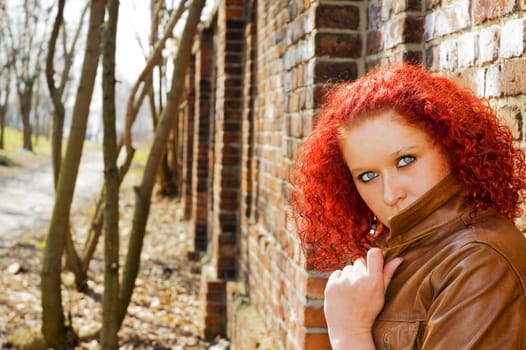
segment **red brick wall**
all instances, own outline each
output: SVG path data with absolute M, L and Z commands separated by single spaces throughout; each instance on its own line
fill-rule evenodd
M 212 226 L 213 232 L 211 239 L 211 265 L 215 267 L 218 278 L 225 279 L 235 278 L 237 274 L 237 266 L 239 226 L 241 159 L 241 138 L 242 86 L 243 38 L 244 22 L 242 1 L 226 0 L 220 2 L 217 12 L 217 30 L 214 39 L 217 43 L 215 57 L 215 64 L 217 68 L 215 93 L 216 97 L 214 121 L 213 146 L 214 158 L 212 188 L 212 211 L 209 215 L 209 222 Z
M 202 284 L 203 302 L 207 312 L 206 336 L 228 333 L 232 338 L 232 348 L 247 350 L 247 344 L 273 343 L 275 349 L 330 349 L 322 308 L 326 275 L 305 269 L 300 244 L 287 214 L 289 193 L 288 172 L 295 150 L 310 131 L 324 88 L 338 81 L 355 79 L 373 66 L 404 60 L 422 64 L 439 73 L 451 77 L 489 101 L 513 130 L 518 142 L 524 143 L 523 117 L 526 113 L 525 2 L 500 0 L 490 6 L 483 0 L 422 1 L 418 0 L 321 1 L 297 0 L 220 0 L 211 24 L 200 34 L 195 51 L 195 119 L 183 125 L 193 129 L 193 158 L 183 166 L 192 166 L 190 203 L 195 230 L 196 249 L 209 252 L 210 260 Z M 236 287 L 228 287 L 231 281 L 237 281 Z M 252 318 L 255 331 L 249 331 Z M 237 317 L 235 310 L 244 310 Z M 252 311 L 245 311 L 248 304 Z
M 185 79 L 186 95 L 183 105 L 185 107 L 181 109 L 179 120 L 183 130 L 179 130 L 182 135 L 182 159 L 183 169 L 181 179 L 181 197 L 183 198 L 184 218 L 188 220 L 191 218 L 192 210 L 192 181 L 194 168 L 193 163 L 194 122 L 196 118 L 195 107 L 195 95 L 196 91 L 195 86 L 196 81 L 195 72 L 195 54 L 190 59 L 188 68 Z
M 254 125 L 255 103 L 257 92 L 257 66 L 256 62 L 257 58 L 257 39 L 256 12 L 257 0 L 252 0 L 247 3 L 245 7 L 245 12 L 246 24 L 244 30 L 243 37 L 244 41 L 243 45 L 242 86 L 242 103 L 241 158 L 241 184 L 240 215 L 239 266 L 239 279 L 248 284 L 250 273 L 250 252 L 248 228 L 254 223 L 254 214 L 255 202 L 257 165 L 254 155 Z
M 213 32 L 209 28 L 200 32 L 197 42 L 198 46 L 195 55 L 195 65 L 194 86 L 196 87 L 195 96 L 195 119 L 193 125 L 193 130 L 187 130 L 194 133 L 192 165 L 192 178 L 187 180 L 191 181 L 191 203 L 186 204 L 191 208 L 191 218 L 194 230 L 193 231 L 195 249 L 199 251 L 207 251 L 208 234 L 208 227 L 209 188 L 210 180 L 209 174 L 210 170 L 209 160 L 211 133 L 211 121 L 213 117 L 213 110 L 212 106 L 214 99 L 213 88 L 213 60 L 214 56 L 213 47 Z

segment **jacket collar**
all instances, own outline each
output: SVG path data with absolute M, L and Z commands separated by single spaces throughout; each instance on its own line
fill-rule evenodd
M 464 196 L 463 185 L 451 174 L 443 179 L 437 184 L 413 203 L 389 219 L 390 229 L 387 239 L 388 246 L 393 246 L 414 240 L 430 232 L 430 230 L 451 220 L 452 214 L 456 213 L 460 215 L 468 208 L 464 203 Z

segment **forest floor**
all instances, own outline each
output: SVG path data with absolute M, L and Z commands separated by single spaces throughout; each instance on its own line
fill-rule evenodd
M 193 245 L 189 223 L 182 218 L 182 208 L 178 200 L 165 198 L 154 194 L 142 252 L 141 267 L 127 315 L 119 333 L 120 349 L 217 349 L 228 349 L 228 342 L 224 339 L 203 339 L 203 310 L 200 302 L 199 291 L 201 272 L 201 262 L 192 251 Z M 0 295 L 0 349 L 30 349 L 17 344 L 31 343 L 32 339 L 40 335 L 41 324 L 40 273 L 46 228 L 42 227 L 19 241 L 0 245 L 0 284 L 2 291 Z M 102 237 L 96 254 L 90 265 L 87 292 L 79 292 L 75 287 L 71 273 L 65 272 L 62 276 L 62 299 L 65 315 L 81 339 L 75 349 L 100 349 L 99 341 L 90 336 L 101 327 L 101 296 L 103 291 Z M 140 180 L 136 176 L 127 176 L 121 190 L 120 207 L 120 251 L 122 260 L 126 249 L 134 207 L 134 196 L 133 187 Z M 93 213 L 92 203 L 76 209 L 72 215 L 72 228 L 77 249 L 81 250 Z M 0 187 L 4 180 L 0 175 Z M 11 169 L 10 177 L 16 176 Z M 25 168 L 21 167 L 17 171 L 23 172 Z

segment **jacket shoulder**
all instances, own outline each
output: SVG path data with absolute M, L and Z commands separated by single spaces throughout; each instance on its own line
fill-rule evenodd
M 485 217 L 468 226 L 468 228 L 459 234 L 457 243 L 459 243 L 465 247 L 472 246 L 477 246 L 482 249 L 489 249 L 495 251 L 496 255 L 496 259 L 503 259 L 517 275 L 521 281 L 522 289 L 526 292 L 526 238 L 510 220 L 498 214 L 494 214 Z

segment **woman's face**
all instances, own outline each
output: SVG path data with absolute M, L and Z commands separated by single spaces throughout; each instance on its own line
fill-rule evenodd
M 384 110 L 362 118 L 353 124 L 342 129 L 340 137 L 340 146 L 346 163 L 351 172 L 355 185 L 364 201 L 382 223 L 389 227 L 389 218 L 408 206 L 429 190 L 441 180 L 450 173 L 450 166 L 446 156 L 439 145 L 433 143 L 423 131 L 404 122 L 404 117 L 392 110 Z

